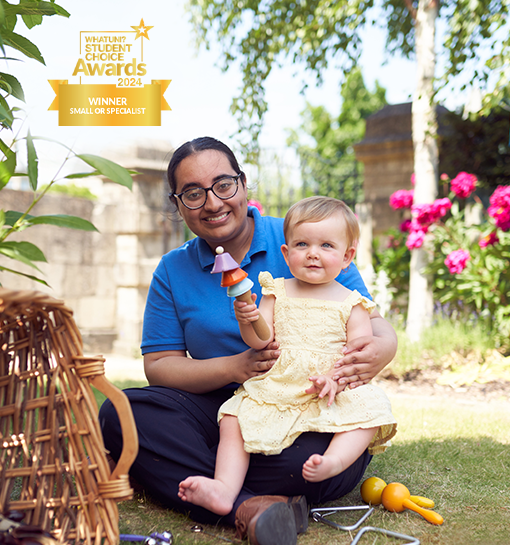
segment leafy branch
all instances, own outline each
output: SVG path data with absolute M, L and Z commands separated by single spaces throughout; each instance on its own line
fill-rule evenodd
M 0 137 L 0 192 L 4 189 L 13 176 L 26 176 L 34 195 L 31 203 L 24 212 L 0 209 L 0 254 L 41 272 L 35 263 L 47 262 L 43 252 L 35 245 L 27 241 L 14 241 L 5 239 L 30 227 L 43 224 L 88 231 L 97 231 L 94 225 L 83 218 L 61 214 L 35 216 L 30 213 L 56 182 L 63 179 L 75 179 L 93 176 L 103 176 L 116 183 L 131 189 L 132 185 L 131 175 L 136 173 L 100 156 L 85 154 L 77 154 L 70 148 L 57 142 L 68 150 L 67 156 L 50 182 L 38 194 L 39 176 L 39 161 L 34 140 L 44 140 L 55 141 L 41 137 L 32 137 L 30 130 L 25 137 L 20 138 L 13 134 L 13 124 L 21 119 L 16 116 L 20 109 L 14 106 L 10 106 L 8 101 L 12 98 L 25 102 L 25 98 L 21 83 L 11 74 L 0 71 L 0 131 L 8 131 L 10 146 Z M 21 53 L 26 57 L 45 64 L 38 47 L 25 37 L 13 31 L 20 16 L 28 30 L 42 23 L 43 17 L 55 15 L 69 17 L 69 13 L 52 0 L 48 2 L 40 0 L 20 0 L 20 4 L 12 4 L 4 0 L 0 0 L 0 49 L 3 54 L 0 60 L 17 60 L 6 56 L 6 46 Z M 70 174 L 59 178 L 60 173 L 68 161 L 76 157 L 94 170 L 88 172 Z M 17 155 L 14 149 L 16 142 L 26 140 L 27 164 L 27 172 L 22 173 L 16 171 L 18 164 Z M 1 265 L 0 271 L 16 274 L 47 285 L 44 279 Z

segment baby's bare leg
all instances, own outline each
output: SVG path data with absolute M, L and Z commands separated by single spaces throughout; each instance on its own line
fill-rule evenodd
M 369 445 L 375 434 L 378 428 L 370 428 L 368 429 L 358 429 L 347 432 L 339 433 L 335 434 L 329 446 L 324 455 L 314 454 L 304 463 L 302 474 L 304 479 L 310 482 L 320 482 L 337 475 L 341 473 L 357 460 Z
M 232 416 L 224 416 L 220 423 L 220 441 L 217 454 L 214 480 L 201 476 L 191 476 L 180 483 L 178 495 L 181 499 L 203 507 L 219 515 L 226 515 L 232 510 L 233 504 L 241 489 L 245 478 L 249 463 L 249 454 L 244 451 L 244 445 L 237 418 Z

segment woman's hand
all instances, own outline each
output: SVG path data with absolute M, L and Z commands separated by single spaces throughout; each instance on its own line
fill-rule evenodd
M 366 336 L 354 339 L 344 347 L 344 357 L 339 360 L 335 363 L 335 367 L 336 371 L 335 376 L 339 377 L 339 384 L 348 385 L 352 389 L 367 383 L 371 381 L 393 358 L 396 352 L 397 343 L 396 339 L 389 336 L 380 337 L 372 336 Z
M 250 378 L 266 373 L 274 364 L 280 354 L 278 343 L 273 341 L 267 345 L 264 349 L 260 350 L 250 349 L 236 356 L 230 357 L 233 361 L 232 372 L 232 382 L 243 383 Z

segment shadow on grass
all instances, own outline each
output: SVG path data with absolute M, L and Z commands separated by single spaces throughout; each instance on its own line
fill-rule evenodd
M 400 482 L 406 485 L 412 494 L 425 496 L 436 501 L 435 510 L 443 516 L 445 523 L 441 526 L 431 525 L 420 516 L 410 511 L 392 514 L 379 505 L 365 524 L 390 530 L 418 538 L 422 545 L 438 544 L 459 545 L 507 545 L 510 541 L 510 479 L 509 446 L 483 436 L 475 439 L 462 438 L 439 440 L 425 439 L 396 444 L 385 453 L 374 458 L 364 477 L 377 476 L 388 482 Z M 194 534 L 189 530 L 195 523 L 185 516 L 166 509 L 142 494 L 130 501 L 119 504 L 121 533 L 147 534 L 154 531 L 172 530 L 177 545 L 220 543 L 219 539 L 203 534 Z M 348 533 L 310 520 L 309 530 L 298 538 L 298 545 L 350 544 L 356 532 Z M 363 505 L 358 488 L 348 495 L 329 505 Z M 378 545 L 399 543 L 396 539 L 377 534 L 366 534 L 360 541 L 361 545 L 372 543 L 376 535 Z M 227 527 L 204 526 L 205 531 L 233 540 L 234 531 Z M 360 514 L 342 514 L 329 518 L 342 525 L 353 524 Z

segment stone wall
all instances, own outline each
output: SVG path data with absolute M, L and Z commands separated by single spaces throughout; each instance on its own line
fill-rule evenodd
M 117 353 L 132 356 L 139 353 L 144 305 L 152 273 L 163 254 L 183 242 L 183 225 L 170 220 L 166 204 L 166 190 L 163 174 L 170 146 L 151 143 L 151 147 L 135 146 L 120 154 L 108 154 L 109 158 L 141 174 L 135 175 L 132 191 L 104 179 L 97 201 L 52 194 L 46 195 L 32 211 L 33 215 L 54 214 L 76 215 L 92 222 L 100 232 L 87 232 L 44 225 L 31 227 L 11 240 L 28 240 L 41 248 L 49 262 L 39 266 L 50 288 L 25 278 L 0 272 L 0 280 L 4 287 L 15 289 L 35 289 L 49 293 L 64 300 L 74 311 L 76 321 L 84 339 L 85 351 L 89 353 Z M 23 211 L 29 206 L 33 193 L 5 189 L 0 193 L 2 209 Z M 12 266 L 16 262 L 0 256 L 0 264 L 34 274 L 28 266 Z
M 412 189 L 411 176 L 414 171 L 414 156 L 412 136 L 412 103 L 407 103 L 392 105 L 388 105 L 367 118 L 365 136 L 363 140 L 354 146 L 356 158 L 364 164 L 364 185 L 365 203 L 371 208 L 372 236 L 379 236 L 392 227 L 398 227 L 402 219 L 402 211 L 393 211 L 389 205 L 389 198 L 391 194 L 400 189 Z M 442 105 L 436 108 L 438 121 L 439 146 L 441 139 L 447 137 L 447 130 L 443 122 L 443 114 L 448 111 Z
M 410 179 L 414 169 L 413 164 L 414 157 L 412 135 L 411 103 L 389 105 L 367 118 L 365 139 L 354 146 L 356 158 L 364 164 L 364 186 L 365 202 L 370 204 L 372 215 L 372 232 L 374 236 L 381 235 L 391 227 L 397 227 L 401 217 L 400 212 L 392 210 L 389 204 L 389 198 L 391 194 L 399 189 L 411 189 L 412 185 Z

